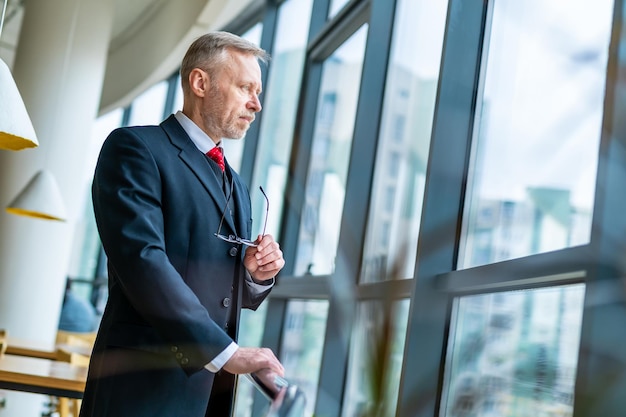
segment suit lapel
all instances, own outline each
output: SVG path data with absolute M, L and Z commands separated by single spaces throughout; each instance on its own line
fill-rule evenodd
M 222 187 L 222 179 L 218 177 L 211 167 L 209 162 L 206 157 L 198 150 L 185 131 L 172 114 L 171 116 L 161 123 L 161 127 L 165 131 L 173 145 L 179 149 L 179 157 L 188 167 L 202 184 L 212 198 L 216 205 L 217 211 L 221 214 L 226 206 L 226 199 Z M 225 216 L 225 222 L 234 232 L 235 226 L 230 216 Z

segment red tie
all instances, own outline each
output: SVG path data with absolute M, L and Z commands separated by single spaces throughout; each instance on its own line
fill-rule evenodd
M 226 170 L 225 169 L 225 166 L 223 154 L 223 151 L 221 147 L 215 146 L 217 147 L 212 148 L 206 155 L 215 162 L 216 162 L 222 171 Z

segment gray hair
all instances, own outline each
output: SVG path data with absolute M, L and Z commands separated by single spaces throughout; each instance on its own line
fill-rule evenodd
M 255 44 L 245 39 L 231 33 L 222 31 L 214 31 L 203 35 L 195 40 L 188 49 L 182 61 L 180 71 L 182 88 L 185 93 L 189 87 L 189 74 L 195 68 L 199 68 L 209 73 L 209 76 L 213 77 L 217 68 L 221 66 L 227 58 L 226 51 L 231 50 L 255 56 L 261 62 L 266 63 L 269 59 L 269 55 L 266 51 Z

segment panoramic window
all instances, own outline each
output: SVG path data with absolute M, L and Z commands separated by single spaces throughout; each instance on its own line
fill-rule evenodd
M 163 119 L 164 110 L 167 93 L 168 85 L 167 81 L 161 81 L 151 87 L 134 99 L 130 107 L 130 116 L 128 126 L 143 125 L 150 125 L 159 124 Z
M 602 122 L 608 51 L 612 22 L 613 0 L 602 0 L 592 3 L 582 0 L 551 2 L 530 0 L 521 2 L 509 1 L 494 1 L 489 33 L 484 42 L 486 53 L 482 95 L 479 99 L 472 155 L 472 176 L 469 183 L 459 261 L 459 269 L 586 244 L 590 239 L 597 165 Z
M 377 300 L 360 303 L 357 325 L 353 329 L 346 390 L 342 412 L 343 417 L 378 415 L 391 416 L 395 415 L 397 399 L 399 388 L 406 330 L 409 308 L 409 299 L 393 303 L 390 307 Z
M 328 316 L 328 301 L 290 300 L 287 304 L 287 309 L 283 329 L 282 341 L 279 358 L 285 369 L 285 378 L 302 389 L 307 399 L 305 415 L 309 416 L 313 415 L 318 386 L 325 332 Z
M 408 278 L 413 276 L 432 126 L 447 9 L 447 0 L 402 0 L 397 4 L 393 42 L 385 92 L 383 114 L 381 125 L 367 231 L 361 283 L 381 281 L 387 278 Z M 392 272 L 395 276 L 389 277 Z
M 543 417 L 558 416 L 567 417 L 573 415 L 574 386 L 577 368 L 585 290 L 584 283 L 566 286 L 456 297 L 452 316 L 449 348 L 446 363 L 446 373 L 441 416 L 528 416 Z
M 279 225 L 283 210 L 283 204 L 288 167 L 294 133 L 294 128 L 304 64 L 312 4 L 313 0 L 290 0 L 280 5 L 275 40 L 264 98 L 264 106 L 261 116 L 261 122 L 252 189 L 262 185 L 271 203 L 267 225 L 267 233 L 279 236 Z M 253 219 L 261 219 L 264 215 L 264 202 L 261 193 L 252 193 L 254 214 Z
M 329 274 L 334 270 L 341 218 L 344 200 L 346 179 L 353 135 L 368 25 L 363 25 L 329 57 L 324 61 L 316 114 L 315 127 L 305 194 L 305 201 L 302 217 L 295 270 L 297 275 L 308 274 Z

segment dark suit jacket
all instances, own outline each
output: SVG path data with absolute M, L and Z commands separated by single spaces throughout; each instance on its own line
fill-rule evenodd
M 226 416 L 230 413 L 233 377 L 222 371 L 216 376 L 203 368 L 236 338 L 236 323 L 241 307 L 256 309 L 269 292 L 257 293 L 250 291 L 245 281 L 242 247 L 222 241 L 214 236 L 226 203 L 221 177 L 211 168 L 211 162 L 200 152 L 174 117 L 170 117 L 160 125 L 116 129 L 109 135 L 102 148 L 93 180 L 92 195 L 98 230 L 108 258 L 109 296 L 92 356 L 81 416 L 135 416 L 204 417 L 211 389 L 219 386 L 223 392 L 212 395 L 212 399 L 223 403 L 220 409 L 210 408 L 210 416 Z M 223 233 L 249 238 L 251 231 L 251 210 L 248 190 L 233 170 L 232 179 L 234 185 L 235 221 L 229 216 L 224 219 Z

